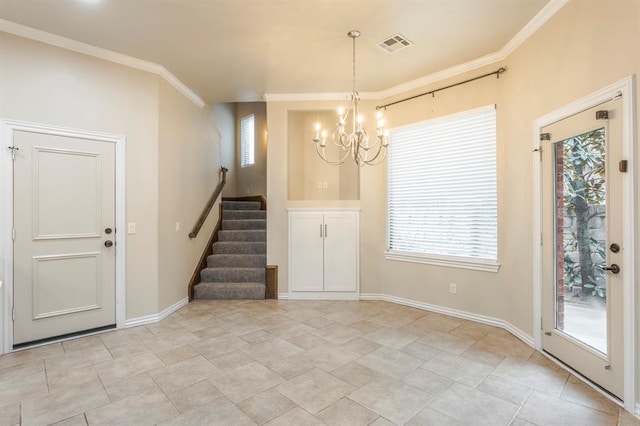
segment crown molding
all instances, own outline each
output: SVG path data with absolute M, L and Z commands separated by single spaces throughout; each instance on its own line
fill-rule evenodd
M 86 55 L 91 56 L 118 64 L 152 73 L 157 74 L 196 105 L 201 108 L 205 106 L 205 102 L 194 92 L 190 89 L 169 71 L 164 66 L 98 47 L 60 36 L 2 19 L 0 19 L 0 31 L 8 33 Z
M 438 82 L 497 62 L 503 61 L 531 36 L 564 6 L 570 1 L 568 0 L 550 0 L 548 4 L 544 7 L 513 37 L 499 50 L 481 57 L 428 75 L 378 92 L 371 92 L 361 93 L 361 99 L 379 100 L 385 99 Z M 340 94 L 332 93 L 300 93 L 298 94 L 266 94 L 262 96 L 265 101 L 310 101 L 333 100 L 343 100 L 345 97 L 344 93 Z

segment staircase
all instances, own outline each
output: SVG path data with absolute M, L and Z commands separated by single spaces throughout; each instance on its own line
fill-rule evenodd
M 200 283 L 194 286 L 194 298 L 199 299 L 265 299 L 266 233 L 266 210 L 261 210 L 261 202 L 247 201 L 226 201 L 222 200 L 222 219 L 217 241 L 213 243 L 213 254 L 207 257 L 207 267 L 200 272 Z

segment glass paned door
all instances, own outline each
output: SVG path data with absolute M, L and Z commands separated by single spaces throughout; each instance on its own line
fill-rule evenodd
M 602 353 L 607 354 L 607 280 L 604 268 L 607 263 L 606 243 L 606 165 L 605 127 L 600 127 L 554 143 L 555 171 L 555 235 L 557 255 L 555 259 L 556 329 Z
M 622 336 L 622 278 L 624 266 L 622 262 L 622 178 L 617 166 L 621 158 L 621 136 L 620 99 L 610 101 L 545 127 L 541 138 L 543 179 L 542 183 L 543 323 L 543 349 L 547 352 L 618 397 L 622 396 L 623 387 Z

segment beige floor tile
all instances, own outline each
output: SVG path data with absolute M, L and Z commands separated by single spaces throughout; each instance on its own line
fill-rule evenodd
M 619 417 L 618 426 L 636 426 L 640 425 L 640 419 L 637 418 L 632 415 L 628 412 L 621 408 L 620 411 Z
M 457 318 L 434 313 L 431 313 L 411 323 L 410 327 L 423 330 L 425 334 L 436 331 L 444 333 L 448 333 L 464 324 L 464 320 Z
M 311 318 L 303 322 L 305 324 L 316 329 L 324 328 L 335 324 L 335 322 L 323 316 L 321 316 L 317 317 Z
M 209 359 L 215 366 L 223 370 L 231 369 L 254 362 L 254 359 L 241 352 L 235 351 L 220 357 Z
M 241 349 L 249 346 L 248 343 L 239 337 L 229 333 L 223 335 L 217 336 L 206 340 L 202 340 L 190 345 L 199 352 L 203 356 L 209 359 L 213 359 Z
M 352 385 L 352 386 L 359 387 L 371 381 L 387 377 L 387 376 L 383 374 L 356 362 L 352 362 L 332 372 L 331 374 Z
M 69 340 L 62 343 L 64 351 L 67 353 L 71 352 L 86 351 L 91 351 L 100 350 L 105 347 L 103 342 L 99 336 L 91 336 Z
M 414 357 L 427 361 L 432 358 L 440 352 L 440 350 L 418 342 L 413 342 L 401 348 L 400 351 Z
M 333 322 L 349 326 L 359 322 L 364 321 L 370 316 L 362 312 L 352 311 L 336 311 L 338 312 L 333 312 L 325 316 L 325 318 Z
M 83 385 L 85 386 L 61 389 L 38 398 L 23 400 L 21 413 L 23 425 L 45 425 L 69 418 L 95 408 L 104 406 L 111 403 L 104 388 L 100 385 Z
M 370 426 L 395 426 L 393 423 L 383 417 L 378 417 L 375 421 L 370 424 Z
M 468 359 L 495 367 L 501 363 L 505 359 L 504 355 L 492 352 L 485 351 L 480 349 L 475 349 L 473 346 L 465 351 L 461 355 L 462 357 Z
M 228 398 L 236 404 L 261 392 L 283 383 L 285 380 L 282 376 L 256 362 L 228 370 L 222 375 L 210 379 L 213 384 Z
M 417 320 L 422 317 L 428 314 L 424 310 L 420 313 L 416 313 L 407 311 L 400 311 L 398 312 L 384 312 L 374 316 L 367 319 L 370 321 L 388 327 L 397 329 L 402 327 Z
M 276 361 L 272 363 L 268 364 L 268 368 L 274 371 L 286 379 L 290 379 L 303 373 L 309 370 L 310 366 L 310 363 L 304 352 L 299 354 Z
M 539 426 L 522 419 L 518 417 L 516 417 L 512 422 L 510 425 L 511 426 Z
M 104 386 L 110 398 L 111 402 L 115 402 L 138 394 L 156 391 L 160 389 L 154 380 L 146 373 L 142 373 L 135 376 L 125 378 Z
M 159 391 L 148 392 L 129 397 L 93 410 L 87 411 L 85 414 L 89 424 L 101 424 L 122 425 L 127 424 L 139 426 L 146 425 L 153 425 L 177 416 L 179 413 L 163 392 Z
M 172 335 L 176 333 L 183 333 L 187 330 L 177 322 L 171 318 L 166 318 L 156 323 L 144 325 L 152 334 L 158 336 L 166 334 Z
M 608 399 L 596 391 L 574 376 L 570 376 L 560 396 L 563 399 L 570 401 L 592 408 L 612 414 L 617 414 L 619 410 L 619 406 Z
M 520 407 L 517 405 L 464 385 L 455 383 L 439 394 L 429 403 L 429 407 L 466 424 L 487 425 L 509 425 L 514 416 Z
M 403 424 L 413 417 L 426 406 L 433 396 L 418 389 L 389 378 L 382 379 L 370 382 L 348 395 L 350 399 L 371 410 L 396 424 Z
M 60 421 L 52 424 L 49 426 L 85 426 L 87 425 L 84 413 L 83 413 Z
M 137 326 L 139 327 L 134 327 L 110 331 L 110 332 L 98 335 L 108 349 L 113 345 L 118 345 L 124 343 L 129 343 L 140 342 L 146 339 L 151 338 L 154 336 L 145 326 Z
M 488 375 L 477 387 L 477 389 L 487 393 L 518 405 L 522 405 L 530 395 L 532 391 L 530 387 L 510 381 L 494 375 Z
M 35 360 L 24 363 L 0 369 L 0 386 L 4 383 L 8 383 L 25 376 L 36 375 L 34 374 L 44 373 L 45 369 L 43 360 Z
M 192 344 L 200 341 L 200 338 L 185 330 L 181 332 L 177 331 L 172 333 L 162 333 L 151 338 L 143 340 L 143 343 L 152 351 L 156 353 L 164 352 L 170 350 L 186 345 Z
M 498 335 L 493 333 L 489 333 L 474 344 L 473 348 L 504 355 L 508 357 L 514 358 L 522 360 L 526 360 L 534 353 L 534 349 L 529 346 L 515 337 L 510 335 Z
M 330 343 L 336 345 L 342 345 L 350 341 L 363 335 L 363 332 L 355 328 L 340 324 L 335 324 L 327 327 L 312 331 L 311 334 L 324 339 Z
M 15 377 L 11 380 L 7 380 L 0 376 L 0 401 L 4 404 L 8 404 L 18 402 L 27 398 L 34 398 L 44 396 L 48 393 L 48 387 L 45 372 L 43 371 L 38 373 L 29 375 Z
M 45 359 L 45 363 L 48 374 L 58 375 L 67 370 L 92 366 L 114 360 L 107 348 L 103 346 L 101 347 L 97 346 L 93 349 L 66 353 L 55 355 Z
M 505 379 L 528 386 L 532 388 L 549 394 L 555 396 L 559 396 L 569 375 L 567 372 L 546 368 L 537 364 L 521 361 L 507 357 L 496 368 L 492 374 Z
M 68 370 L 63 371 L 56 375 L 52 374 L 47 374 L 47 379 L 49 391 L 53 392 L 59 390 L 75 386 L 94 385 L 100 385 L 102 384 L 94 368 L 95 367 L 84 367 L 76 369 Z
M 314 328 L 299 322 L 292 320 L 288 322 L 274 326 L 266 327 L 265 331 L 282 339 L 287 340 L 294 338 L 299 336 L 317 330 Z
M 303 352 L 303 349 L 285 340 L 278 338 L 274 338 L 273 340 L 266 342 L 251 344 L 242 347 L 240 350 L 246 355 L 266 366 L 277 361 Z
M 238 426 L 245 426 L 256 425 L 253 421 L 235 405 L 230 402 L 226 398 L 222 397 L 212 401 L 209 403 L 190 410 L 176 417 L 161 423 L 164 426 L 179 426 L 197 425 L 220 426 L 227 426 L 231 425 Z
M 141 353 L 128 357 L 120 358 L 115 360 L 106 362 L 98 365 L 95 368 L 100 378 L 105 385 L 118 382 L 129 377 L 137 375 L 145 372 L 163 367 L 166 364 L 160 360 L 154 353 Z
M 141 341 L 134 342 L 116 342 L 112 343 L 107 347 L 110 353 L 114 359 L 123 358 L 143 353 L 154 353 Z
M 381 345 L 396 349 L 400 349 L 420 338 L 419 336 L 402 331 L 385 327 L 378 327 L 378 329 L 363 336 L 363 338 L 370 340 Z
M 11 402 L 5 403 L 5 401 L 0 398 L 0 425 L 5 426 L 9 426 L 21 423 L 20 422 L 20 414 L 21 408 L 20 402 Z
M 314 415 L 354 390 L 354 387 L 332 375 L 316 368 L 298 376 L 278 386 L 277 390 L 289 399 Z
M 448 378 L 426 370 L 422 368 L 418 368 L 404 378 L 402 382 L 412 386 L 430 394 L 436 394 L 442 391 L 452 383 L 452 380 Z
M 166 364 L 170 364 L 188 359 L 198 355 L 198 352 L 194 348 L 189 345 L 184 345 L 177 348 L 162 352 L 156 354 L 158 358 Z
M 617 425 L 618 415 L 607 413 L 593 409 L 537 391 L 534 391 L 530 398 L 528 399 L 518 414 L 518 417 L 537 425 L 571 425 L 592 426 Z
M 275 336 L 263 330 L 257 330 L 249 333 L 244 334 L 239 337 L 248 343 L 259 343 L 266 342 L 272 340 Z
M 344 344 L 340 345 L 342 347 L 350 350 L 361 355 L 365 355 L 383 346 L 367 339 L 361 338 L 356 338 L 351 340 Z
M 307 426 L 323 426 L 324 424 L 319 420 L 300 407 L 297 407 L 280 416 L 265 424 L 271 426 L 290 426 L 294 425 Z
M 321 338 L 311 334 L 307 333 L 288 340 L 291 343 L 305 350 L 310 349 L 321 346 L 329 345 L 329 342 Z
M 459 422 L 451 417 L 445 415 L 428 407 L 426 407 L 404 425 L 409 426 L 422 426 L 426 425 L 431 426 L 463 426 L 464 424 Z
M 40 360 L 55 355 L 62 354 L 64 351 L 61 343 L 56 343 L 35 348 L 23 350 L 7 354 L 0 355 L 0 370 L 17 365 Z
M 422 365 L 424 361 L 401 352 L 387 347 L 382 347 L 360 358 L 356 362 L 362 365 L 380 373 L 385 374 L 399 380 Z
M 314 309 L 310 308 L 303 308 L 294 311 L 290 311 L 282 314 L 282 316 L 286 317 L 299 322 L 304 322 L 324 315 L 324 313 Z
M 451 334 L 459 337 L 468 338 L 476 341 L 487 335 L 487 334 L 496 328 L 485 324 L 477 323 L 470 321 L 464 321 L 461 325 L 450 331 Z
M 417 342 L 431 347 L 437 349 L 459 355 L 461 354 L 473 345 L 475 341 L 467 338 L 454 336 L 448 333 L 437 331 L 433 331 L 426 334 L 421 338 Z
M 293 409 L 297 405 L 274 389 L 269 389 L 239 403 L 238 407 L 246 413 L 257 424 L 261 425 Z
M 303 357 L 307 359 L 310 364 L 325 371 L 330 372 L 342 367 L 347 364 L 359 358 L 361 355 L 341 347 L 325 346 L 320 346 L 304 352 Z
M 222 394 L 206 379 L 195 384 L 179 390 L 172 392 L 167 395 L 177 409 L 182 413 L 208 403 L 222 396 Z
M 488 365 L 469 360 L 447 352 L 442 352 L 425 363 L 422 368 L 460 383 L 473 387 L 477 386 L 483 380 L 492 372 L 494 368 Z
M 378 418 L 379 415 L 347 398 L 343 398 L 317 414 L 316 417 L 327 425 L 334 426 L 364 426 L 369 424 Z
M 181 389 L 205 379 L 221 375 L 223 372 L 206 359 L 201 356 L 197 356 L 187 360 L 172 364 L 155 370 L 149 371 L 149 374 L 165 392 L 171 392 Z
M 210 326 L 210 327 L 203 329 L 190 332 L 195 336 L 202 341 L 211 339 L 217 337 L 224 336 L 222 335 L 231 334 L 227 330 L 221 327 Z

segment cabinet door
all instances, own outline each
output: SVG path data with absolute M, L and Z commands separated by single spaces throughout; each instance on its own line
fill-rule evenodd
M 290 269 L 289 284 L 292 291 L 323 291 L 323 213 L 311 212 L 296 212 L 289 215 L 289 239 Z
M 328 212 L 323 215 L 326 228 L 324 243 L 324 291 L 347 291 L 352 292 L 357 290 L 358 270 L 358 214 L 354 212 Z

